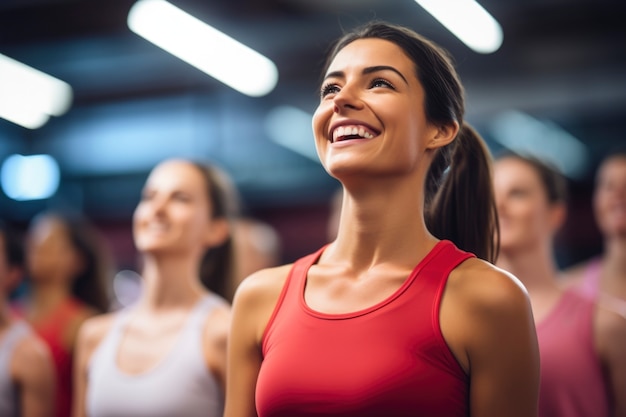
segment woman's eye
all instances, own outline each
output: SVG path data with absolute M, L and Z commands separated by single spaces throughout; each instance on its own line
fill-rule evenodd
M 180 193 L 178 193 L 174 195 L 174 199 L 177 201 L 184 202 L 189 202 L 191 199 L 189 195 Z
M 333 94 L 339 92 L 339 87 L 335 84 L 328 84 L 324 86 L 323 86 L 321 90 L 320 91 L 320 95 L 322 98 L 328 96 L 326 95 Z
M 521 197 L 525 197 L 528 194 L 526 190 L 516 189 L 515 189 L 510 192 L 511 196 L 521 198 Z
M 392 84 L 386 80 L 382 79 L 376 79 L 372 81 L 371 88 L 380 87 L 394 88 Z

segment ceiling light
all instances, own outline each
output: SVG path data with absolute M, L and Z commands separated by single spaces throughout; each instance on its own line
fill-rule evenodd
M 15 154 L 7 158 L 3 164 L 0 173 L 0 182 L 5 193 L 9 198 L 20 201 L 31 200 L 44 199 L 53 195 L 58 188 L 60 178 L 59 167 L 56 161 L 48 154 L 24 156 Z
M 274 63 L 264 56 L 164 0 L 140 0 L 132 6 L 128 16 L 128 25 L 131 30 L 163 49 L 245 95 L 256 97 L 265 95 L 272 91 L 278 81 L 278 71 Z
M 60 116 L 70 108 L 73 94 L 71 88 L 67 83 L 4 55 L 0 54 L 0 117 L 27 128 L 33 129 L 38 128 L 47 122 L 50 116 Z
M 502 28 L 499 23 L 477 2 L 473 0 L 416 0 L 416 2 L 432 15 L 445 27 L 471 49 L 479 53 L 487 54 L 497 51 L 502 44 L 503 38 Z
M 590 164 L 589 157 L 589 151 L 581 141 L 554 123 L 549 121 L 540 120 L 519 111 L 507 111 L 496 115 L 490 122 L 488 128 L 493 138 L 503 146 L 519 154 L 532 156 L 548 162 L 556 167 L 566 176 L 573 179 L 582 179 L 587 173 Z

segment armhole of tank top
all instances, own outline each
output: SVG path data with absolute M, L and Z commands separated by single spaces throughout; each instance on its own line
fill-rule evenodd
M 207 322 L 211 314 L 217 309 L 225 304 L 221 298 L 213 293 L 210 293 L 201 300 L 192 313 L 193 317 L 190 318 L 191 322 L 184 330 L 198 337 L 200 343 L 199 345 L 202 350 L 204 350 L 204 338 Z
M 121 337 L 119 337 L 123 327 L 127 320 L 130 312 L 129 310 L 130 306 L 123 309 L 116 312 L 112 318 L 110 327 L 109 328 L 99 342 L 95 347 L 87 361 L 86 368 L 88 374 L 93 367 L 95 362 L 95 361 L 105 359 L 99 357 L 104 355 L 105 349 L 112 350 L 113 360 L 116 363 L 117 350 Z M 113 343 L 117 340 L 118 343 Z
M 441 303 L 449 277 L 453 270 L 457 268 L 462 263 L 467 260 L 476 257 L 472 253 L 460 251 L 454 244 L 450 244 L 442 251 L 441 256 L 454 256 L 454 259 L 445 268 L 443 272 L 444 277 L 439 284 L 436 292 L 436 296 L 433 302 L 432 324 L 433 330 L 441 345 L 444 349 L 444 354 L 451 365 L 455 367 L 459 374 L 468 377 L 468 376 L 449 346 L 442 332 L 440 319 L 441 307 Z
M 306 256 L 295 261 L 286 278 L 275 306 L 262 334 L 261 343 L 261 349 L 263 354 L 265 356 L 267 339 L 276 317 L 279 313 L 289 288 L 295 280 L 294 278 L 300 276 L 302 272 L 307 270 L 316 259 L 318 259 L 324 248 L 322 248 L 314 253 Z
M 275 306 L 262 334 L 261 343 L 261 349 L 264 357 L 266 352 L 266 344 L 269 333 L 272 327 L 276 317 L 282 305 L 287 293 L 288 288 L 293 280 L 292 278 L 297 270 L 300 260 L 293 265 L 284 283 L 278 298 Z
M 599 367 L 603 367 L 601 355 L 596 344 L 595 333 L 596 317 L 600 308 L 606 308 L 602 306 L 599 298 L 589 298 L 574 291 L 570 292 L 566 292 L 568 297 L 574 297 L 580 299 L 585 308 L 584 326 L 585 336 L 587 337 L 581 337 L 586 348 L 590 354 L 594 361 L 596 361 Z

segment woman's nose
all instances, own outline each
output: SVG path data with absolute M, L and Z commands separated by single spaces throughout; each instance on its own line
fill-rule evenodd
M 350 86 L 345 86 L 334 96 L 334 107 L 333 109 L 335 113 L 340 113 L 347 109 L 358 109 L 362 107 L 362 103 L 360 98 L 354 88 Z

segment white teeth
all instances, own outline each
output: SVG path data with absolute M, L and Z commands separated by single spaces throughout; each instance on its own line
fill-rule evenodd
M 148 225 L 148 229 L 154 231 L 162 231 L 167 229 L 168 228 L 164 225 L 162 224 L 152 223 Z
M 333 142 L 342 137 L 350 135 L 357 135 L 364 138 L 372 138 L 375 136 L 368 132 L 364 127 L 360 126 L 341 126 L 334 130 L 333 135 Z

